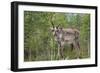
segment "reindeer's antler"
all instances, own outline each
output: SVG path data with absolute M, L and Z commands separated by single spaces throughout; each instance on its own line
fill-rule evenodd
M 53 28 L 54 28 L 54 24 L 52 20 L 51 23 Z
M 50 22 L 51 22 L 53 29 L 55 27 L 53 21 L 54 16 L 53 14 L 50 18 Z
M 59 23 L 57 27 L 61 26 L 60 25 Z

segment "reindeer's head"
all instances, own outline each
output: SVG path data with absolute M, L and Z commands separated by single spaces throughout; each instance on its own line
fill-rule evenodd
M 61 33 L 62 28 L 58 25 L 59 26 L 54 26 L 51 28 L 51 32 L 52 32 L 54 36 L 56 36 L 60 33 Z
M 52 27 L 51 30 L 52 34 L 53 32 L 53 36 L 54 36 L 56 41 L 61 41 L 63 33 L 62 34 L 62 29 L 59 25 L 55 27 Z

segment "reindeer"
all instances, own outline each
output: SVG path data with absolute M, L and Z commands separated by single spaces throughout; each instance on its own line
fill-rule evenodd
M 72 50 L 75 49 L 76 51 L 76 55 L 78 59 L 80 54 L 80 50 L 79 37 L 79 30 L 78 30 L 74 28 L 63 28 L 58 26 L 56 27 L 55 28 L 53 24 L 53 28 L 52 26 L 51 30 L 53 34 L 54 38 L 58 45 L 58 55 L 60 59 L 60 56 L 63 60 L 64 58 L 64 50 L 63 50 L 65 45 L 68 44 L 66 45 L 70 45 Z

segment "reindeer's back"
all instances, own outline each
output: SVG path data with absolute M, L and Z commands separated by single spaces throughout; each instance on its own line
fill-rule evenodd
M 74 39 L 75 41 L 76 35 L 76 31 L 78 34 L 78 30 L 77 29 L 67 28 L 65 29 L 63 29 L 63 37 L 64 41 L 68 41 L 66 42 L 71 43 L 73 42 Z
M 75 31 L 73 31 L 75 30 L 71 28 L 67 28 L 65 29 L 64 27 L 63 31 L 67 33 L 72 33 L 73 35 Z

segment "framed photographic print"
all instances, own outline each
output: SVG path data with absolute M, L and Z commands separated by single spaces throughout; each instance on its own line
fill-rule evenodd
M 88 67 L 92 67 L 97 66 L 97 8 L 98 7 L 94 6 L 72 5 L 58 4 L 40 3 L 26 2 L 12 2 L 11 5 L 11 70 L 14 71 L 22 71 L 39 70 L 56 69 L 73 68 Z

